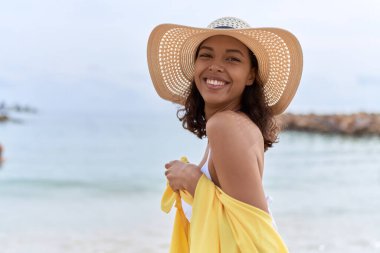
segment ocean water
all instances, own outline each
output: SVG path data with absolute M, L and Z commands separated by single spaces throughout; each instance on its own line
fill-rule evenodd
M 0 252 L 5 253 L 118 252 L 155 253 L 168 252 L 173 215 L 160 212 L 160 200 L 165 184 L 163 163 L 186 155 L 196 164 L 202 157 L 206 144 L 206 140 L 200 140 L 183 130 L 174 113 L 170 114 L 60 113 L 42 112 L 34 115 L 18 115 L 24 122 L 0 124 L 0 142 L 4 147 L 5 161 L 0 168 Z M 280 142 L 266 153 L 264 184 L 266 193 L 272 197 L 271 209 L 281 233 L 291 252 L 299 253 L 320 252 L 380 252 L 380 137 L 363 137 L 359 138 L 290 132 L 280 134 Z

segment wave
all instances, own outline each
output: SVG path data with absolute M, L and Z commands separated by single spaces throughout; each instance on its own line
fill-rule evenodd
M 0 180 L 0 193 L 9 192 L 17 193 L 18 192 L 43 191 L 47 193 L 58 192 L 79 191 L 85 193 L 110 194 L 119 194 L 123 195 L 126 194 L 155 192 L 163 188 L 147 183 L 149 182 L 143 182 L 117 181 L 90 181 L 65 179 L 42 179 L 12 179 Z

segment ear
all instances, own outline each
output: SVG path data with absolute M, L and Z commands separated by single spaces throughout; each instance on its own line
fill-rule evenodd
M 254 82 L 256 74 L 256 70 L 255 68 L 251 68 L 250 72 L 248 76 L 246 86 L 251 86 Z

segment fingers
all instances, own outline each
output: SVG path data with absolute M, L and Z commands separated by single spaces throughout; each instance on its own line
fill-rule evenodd
M 179 191 L 181 188 L 182 183 L 181 183 L 183 179 L 181 175 L 182 174 L 181 172 L 185 163 L 178 160 L 174 160 L 165 164 L 165 170 L 164 174 L 168 181 L 168 183 L 171 189 L 175 192 L 179 192 Z
M 168 177 L 175 169 L 175 165 L 180 161 L 176 160 L 173 160 L 175 161 L 171 161 L 165 164 L 165 169 L 166 169 L 164 173 L 164 175 L 168 178 L 166 179 L 170 179 Z
M 177 173 L 178 171 L 183 169 L 190 164 L 186 163 L 185 163 L 181 161 L 177 160 L 173 160 L 165 164 L 164 166 L 166 170 L 164 173 L 164 174 L 167 178 L 173 171 L 173 173 Z
M 179 193 L 180 190 L 176 185 L 169 182 L 169 185 L 172 190 L 177 193 Z
M 165 168 L 168 169 L 178 160 L 173 160 L 175 161 L 171 161 L 165 164 Z

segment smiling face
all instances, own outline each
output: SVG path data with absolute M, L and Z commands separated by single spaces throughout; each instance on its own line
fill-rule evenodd
M 243 43 L 232 37 L 220 35 L 208 38 L 200 45 L 198 55 L 196 56 L 194 78 L 196 86 L 205 102 L 206 118 L 207 116 L 207 110 L 215 111 L 226 110 L 238 110 L 240 107 L 241 97 L 245 87 L 248 85 L 252 85 L 255 77 L 255 73 L 250 61 L 249 50 Z

